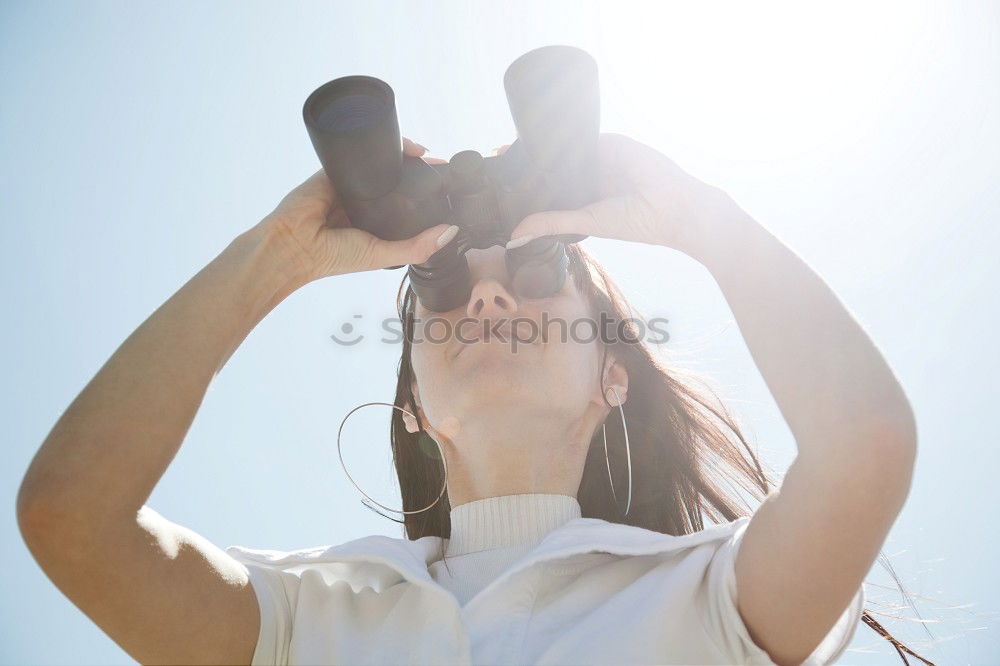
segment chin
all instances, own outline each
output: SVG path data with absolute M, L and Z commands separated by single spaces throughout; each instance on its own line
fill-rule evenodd
M 466 350 L 459 358 L 455 368 L 456 385 L 466 390 L 480 394 L 491 394 L 495 392 L 502 392 L 502 397 L 510 395 L 512 391 L 519 393 L 521 388 L 539 384 L 540 378 L 538 364 L 529 362 L 521 363 L 512 358 L 521 354 L 500 353 L 494 350 Z

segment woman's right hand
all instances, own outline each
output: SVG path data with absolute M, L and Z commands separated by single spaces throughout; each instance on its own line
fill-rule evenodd
M 436 225 L 409 239 L 394 241 L 383 240 L 363 230 L 351 226 L 345 211 L 324 170 L 320 170 L 285 196 L 274 210 L 257 225 L 272 241 L 279 244 L 284 255 L 291 256 L 297 281 L 303 284 L 329 276 L 425 262 L 430 256 L 453 238 L 458 229 L 445 224 Z M 403 136 L 403 151 L 405 155 L 421 157 L 427 149 Z M 427 163 L 443 163 L 439 158 L 424 158 Z

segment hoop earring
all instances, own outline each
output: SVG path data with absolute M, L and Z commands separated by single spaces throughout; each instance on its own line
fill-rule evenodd
M 409 511 L 392 509 L 375 501 L 362 490 L 350 475 L 344 463 L 341 448 L 341 434 L 347 418 L 357 410 L 370 405 L 383 405 L 392 407 L 412 416 L 416 421 L 417 417 L 408 411 L 394 404 L 382 402 L 368 402 L 360 405 L 348 412 L 343 419 L 338 430 L 337 441 L 338 454 L 342 468 L 350 481 L 361 494 L 370 501 L 387 510 L 395 513 L 412 514 L 423 512 L 433 507 L 443 496 L 447 488 L 447 465 L 446 458 L 440 444 L 432 438 L 439 450 L 444 468 L 444 474 L 445 478 L 441 491 L 436 500 L 426 507 L 422 509 Z
M 627 464 L 629 479 L 629 485 L 627 505 L 623 518 L 628 515 L 630 509 L 632 493 L 632 472 L 629 441 L 626 422 L 621 399 L 615 388 L 612 386 L 605 390 L 605 398 L 608 389 L 614 392 L 620 412 L 624 431 Z M 616 508 L 618 507 L 617 497 L 614 488 L 610 466 L 606 433 L 606 424 L 602 424 L 603 437 L 606 462 L 614 500 Z

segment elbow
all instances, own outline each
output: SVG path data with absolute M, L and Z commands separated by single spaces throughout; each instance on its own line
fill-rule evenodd
M 18 528 L 23 541 L 30 551 L 34 553 L 37 549 L 46 532 L 51 532 L 46 527 L 47 521 L 39 507 L 38 499 L 30 497 L 26 491 L 23 483 L 17 495 L 15 511 Z
M 29 490 L 26 476 L 21 483 L 16 497 L 15 512 L 18 525 L 23 534 L 27 527 L 35 521 L 34 517 L 37 513 L 37 500 Z
M 908 402 L 904 400 L 902 406 L 893 414 L 877 426 L 871 440 L 875 448 L 886 460 L 911 473 L 915 465 L 918 438 L 916 418 Z
M 77 514 L 66 502 L 58 500 L 54 493 L 34 482 L 29 471 L 22 482 L 17 493 L 15 509 L 17 523 L 22 539 L 33 553 L 44 546 L 63 547 L 71 534 L 71 528 L 75 528 L 79 523 Z
M 45 525 L 49 519 L 45 517 L 51 514 L 51 510 L 43 508 L 46 504 L 51 505 L 51 495 L 46 493 L 40 480 L 44 474 L 40 472 L 40 466 L 38 460 L 38 453 L 25 472 L 17 492 L 15 508 L 17 523 L 22 536 L 27 541 L 29 536 L 45 530 Z
M 917 426 L 913 413 L 907 405 L 878 410 L 877 414 L 856 418 L 847 431 L 837 433 L 831 454 L 826 460 L 828 470 L 835 467 L 848 484 L 875 484 L 884 491 L 883 501 L 888 505 L 896 504 L 900 509 L 908 495 L 914 474 L 917 450 Z
M 912 407 L 901 386 L 897 382 L 896 389 L 891 398 L 887 398 L 882 409 L 881 423 L 879 429 L 880 443 L 885 449 L 885 454 L 892 457 L 893 461 L 912 472 L 916 459 L 918 435 L 916 418 Z
M 889 504 L 895 504 L 900 511 L 909 494 L 914 474 L 917 451 L 917 424 L 912 412 L 907 405 L 899 414 L 880 420 L 869 428 L 864 438 L 864 445 L 868 453 L 867 458 L 875 464 L 869 466 L 873 471 L 875 480 L 881 484 L 887 493 L 886 500 Z
M 45 501 L 42 496 L 31 488 L 31 484 L 26 479 L 22 481 L 17 495 L 15 508 L 17 524 L 23 540 L 30 546 L 38 541 L 39 537 L 51 531 L 51 521 L 52 511 L 44 508 Z
M 884 470 L 895 469 L 912 473 L 916 458 L 918 434 L 915 414 L 908 400 L 897 385 L 896 390 L 887 394 L 883 393 L 876 399 L 868 398 L 863 406 L 844 412 L 850 415 L 844 430 L 838 434 L 842 441 L 852 443 L 852 454 L 877 462 Z

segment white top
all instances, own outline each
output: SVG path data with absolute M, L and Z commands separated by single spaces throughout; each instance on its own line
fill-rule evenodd
M 375 535 L 332 546 L 321 546 L 285 552 L 230 546 L 225 551 L 244 565 L 259 602 L 261 627 L 251 666 L 274 664 L 743 664 L 775 666 L 767 653 L 753 642 L 737 610 L 734 561 L 749 518 L 707 527 L 692 534 L 676 536 L 594 518 L 576 517 L 551 530 L 463 604 L 431 574 L 445 540 L 431 535 L 414 540 Z M 863 583 L 828 635 L 803 665 L 832 664 L 848 646 L 858 625 L 866 595 Z
M 581 515 L 581 509 L 576 497 L 557 494 L 532 493 L 490 497 L 458 505 L 450 511 L 451 537 L 445 540 L 446 558 L 431 564 L 428 569 L 433 579 L 452 593 L 463 606 L 490 582 L 538 543 L 552 530 Z

